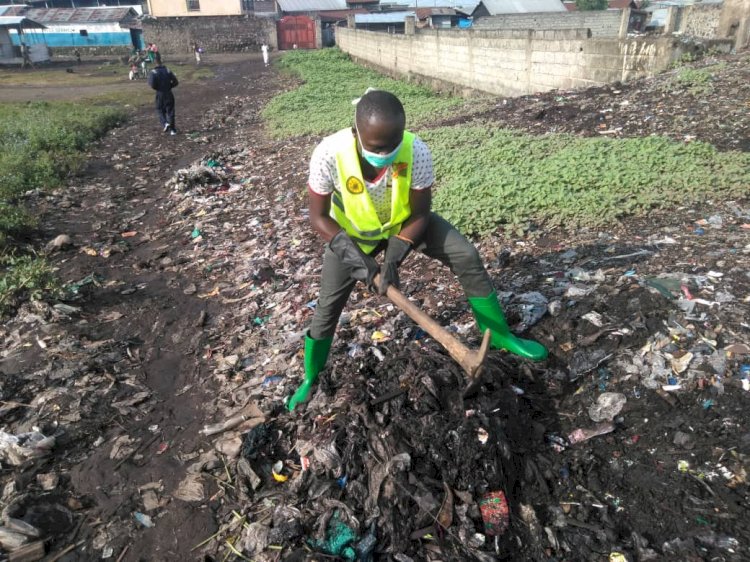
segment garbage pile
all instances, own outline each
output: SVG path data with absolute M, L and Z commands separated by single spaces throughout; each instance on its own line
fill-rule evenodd
M 308 407 L 290 415 L 282 403 L 301 380 L 301 337 L 315 307 L 321 245 L 310 233 L 296 192 L 267 190 L 260 177 L 243 183 L 245 160 L 259 156 L 246 150 L 211 155 L 229 185 L 244 185 L 232 191 L 199 185 L 174 192 L 175 212 L 197 220 L 183 226 L 184 237 L 195 235 L 186 265 L 202 272 L 201 282 L 191 289 L 201 298 L 218 298 L 226 305 L 220 324 L 207 323 L 218 339 L 210 356 L 220 388 L 217 404 L 215 454 L 205 486 L 217 484 L 223 503 L 218 515 L 219 531 L 200 545 L 205 552 L 270 561 L 282 550 L 296 560 L 311 551 L 345 559 L 442 560 L 446 559 L 581 560 L 646 560 L 695 556 L 739 560 L 747 535 L 737 523 L 742 518 L 750 440 L 738 416 L 748 399 L 750 349 L 746 344 L 750 301 L 750 213 L 738 203 L 729 203 L 707 216 L 694 209 L 654 230 L 637 226 L 614 233 L 584 232 L 550 247 L 529 240 L 512 249 L 491 238 L 479 245 L 516 331 L 528 330 L 552 349 L 552 358 L 543 365 L 525 363 L 494 351 L 478 393 L 463 398 L 464 375 L 444 351 L 394 306 L 358 285 L 342 318 L 327 369 Z M 415 255 L 403 275 L 404 290 L 427 312 L 475 347 L 479 337 L 457 283 L 440 265 Z M 249 418 L 242 413 L 250 403 L 264 414 Z

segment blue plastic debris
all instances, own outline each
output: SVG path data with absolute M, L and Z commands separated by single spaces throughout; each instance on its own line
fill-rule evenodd
M 697 235 L 703 235 L 705 232 L 706 231 L 702 228 L 699 227 L 695 229 L 694 232 Z
M 347 484 L 348 480 L 348 475 L 344 475 L 337 479 L 337 483 L 340 488 L 345 488 Z
M 714 403 L 713 399 L 706 399 L 702 402 L 702 406 L 704 410 L 707 410 L 711 408 L 714 404 Z
M 676 377 L 670 376 L 668 378 L 668 384 L 670 385 L 674 385 L 678 384 Z
M 607 383 L 611 377 L 611 373 L 608 369 L 604 367 L 600 367 L 598 370 L 599 384 L 598 382 L 599 390 L 602 392 L 606 391 Z
M 284 378 L 280 376 L 270 376 L 265 378 L 262 384 L 263 387 L 266 387 L 272 384 L 279 382 Z
M 413 340 L 419 340 L 423 339 L 427 337 L 427 333 L 423 330 L 421 328 L 417 328 L 413 334 L 412 337 Z
M 155 525 L 152 520 L 151 517 L 140 512 L 135 512 L 134 517 L 138 523 L 140 523 L 143 527 L 150 528 L 154 527 Z

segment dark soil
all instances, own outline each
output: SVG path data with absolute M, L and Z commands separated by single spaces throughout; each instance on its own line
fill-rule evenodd
M 73 546 L 60 560 L 241 560 L 228 545 L 255 561 L 337 559 L 318 550 L 336 520 L 351 528 L 360 560 L 620 560 L 746 560 L 750 439 L 745 420 L 750 397 L 740 373 L 750 356 L 741 346 L 750 340 L 750 209 L 747 201 L 719 202 L 629 221 L 601 231 L 544 232 L 520 241 L 491 236 L 477 243 L 514 326 L 523 320 L 522 295 L 537 290 L 548 300 L 549 311 L 526 332 L 551 348 L 550 360 L 536 365 L 493 351 L 477 388 L 464 398 L 465 376 L 444 350 L 394 307 L 362 287 L 355 289 L 313 401 L 290 416 L 282 402 L 301 378 L 300 336 L 308 323 L 317 294 L 321 244 L 307 225 L 304 200 L 307 158 L 316 139 L 268 140 L 257 114 L 265 101 L 290 84 L 255 59 L 215 63 L 216 78 L 209 83 L 182 84 L 177 92 L 178 137 L 163 137 L 150 108 L 92 147 L 90 166 L 63 191 L 29 197 L 44 226 L 39 245 L 64 232 L 73 238 L 75 247 L 52 255 L 62 280 L 82 286 L 63 303 L 25 303 L 3 328 L 1 403 L 4 429 L 16 435 L 34 426 L 58 439 L 52 453 L 3 470 L 3 500 L 9 515 L 39 526 L 52 554 Z M 552 93 L 508 101 L 489 114 L 455 118 L 497 122 L 539 133 L 561 130 L 598 135 L 600 111 L 624 96 L 648 107 L 656 80 L 567 94 L 561 110 Z M 474 348 L 480 344 L 466 302 L 450 271 L 417 255 L 403 267 L 403 290 L 422 308 Z M 624 136 L 658 132 L 681 138 L 688 134 L 730 150 L 747 122 L 727 131 L 715 124 L 725 118 L 713 112 L 695 118 L 694 127 L 657 111 L 646 133 L 623 115 L 605 121 Z M 494 536 L 484 525 L 479 504 L 485 493 L 503 491 L 510 505 L 509 529 Z M 612 421 L 594 422 L 587 411 L 603 392 L 621 393 L 628 400 Z M 204 184 L 169 181 L 177 170 L 201 162 L 216 173 Z M 221 434 L 207 436 L 202 427 L 234 417 L 240 411 L 250 420 Z M 579 443 L 569 441 L 578 428 L 607 432 Z M 744 76 L 748 63 L 727 59 L 732 76 Z M 724 112 L 725 93 L 716 89 L 712 107 Z M 46 474 L 60 476 L 52 490 L 42 487 Z M 694 356 L 687 369 L 674 368 L 688 353 Z M 678 296 L 695 301 L 687 313 Z

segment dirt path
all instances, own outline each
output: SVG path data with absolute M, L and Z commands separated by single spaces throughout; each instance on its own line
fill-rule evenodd
M 139 488 L 154 482 L 159 489 L 173 490 L 183 475 L 176 457 L 196 455 L 202 450 L 199 431 L 204 421 L 203 405 L 213 388 L 199 358 L 209 344 L 203 330 L 204 323 L 219 312 L 210 302 L 184 290 L 195 280 L 186 278 L 176 266 L 176 256 L 185 244 L 184 238 L 175 239 L 171 231 L 163 231 L 170 194 L 164 184 L 176 169 L 208 152 L 212 143 L 238 137 L 252 145 L 261 133 L 258 127 L 240 127 L 220 115 L 233 113 L 228 99 L 239 94 L 252 97 L 255 111 L 277 88 L 275 81 L 255 57 L 235 58 L 212 66 L 217 77 L 207 83 L 181 84 L 176 94 L 178 137 L 163 136 L 152 108 L 139 110 L 130 121 L 91 148 L 89 169 L 69 187 L 39 201 L 43 238 L 68 233 L 81 251 L 64 253 L 56 258 L 62 280 L 96 278 L 98 287 L 87 293 L 73 319 L 50 326 L 45 336 L 52 342 L 67 342 L 84 357 L 92 347 L 103 350 L 97 361 L 75 366 L 75 351 L 63 359 L 33 352 L 12 354 L 3 361 L 2 370 L 8 377 L 39 369 L 74 368 L 84 381 L 64 380 L 79 392 L 76 408 L 82 418 L 74 430 L 58 440 L 57 461 L 62 461 L 61 483 L 50 500 L 72 507 L 73 521 L 59 522 L 47 531 L 59 534 L 53 548 L 83 540 L 81 546 L 62 560 L 92 560 L 102 558 L 90 545 L 126 560 L 190 560 L 192 547 L 216 529 L 211 510 L 194 509 L 186 504 L 164 511 L 154 529 L 147 529 L 134 542 L 124 521 L 132 523 L 134 511 L 143 510 Z M 109 445 L 96 447 L 98 439 L 109 443 L 120 435 L 135 451 L 128 457 L 113 455 Z M 142 393 L 132 404 L 113 410 L 109 407 L 134 387 Z M 112 391 L 98 396 L 101 377 L 110 378 Z M 121 237 L 127 231 L 137 232 L 131 238 Z

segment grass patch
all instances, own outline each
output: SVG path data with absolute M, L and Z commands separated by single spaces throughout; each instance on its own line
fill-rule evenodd
M 4 312 L 21 298 L 35 298 L 57 286 L 50 268 L 46 262 L 34 255 L 20 254 L 9 249 L 8 236 L 34 226 L 34 219 L 18 201 L 22 193 L 32 189 L 44 189 L 61 185 L 69 174 L 77 170 L 84 162 L 83 151 L 86 145 L 117 124 L 126 116 L 120 109 L 62 102 L 35 102 L 26 103 L 0 104 L 0 314 Z
M 18 256 L 8 253 L 0 256 L 0 269 L 2 273 L 0 277 L 0 314 L 4 314 L 21 300 L 32 299 L 40 299 L 46 295 L 58 295 L 61 291 L 61 286 L 57 277 L 48 262 L 42 258 L 31 255 Z
M 627 215 L 643 215 L 649 210 L 699 202 L 708 198 L 743 196 L 750 185 L 750 153 L 719 152 L 711 145 L 698 142 L 685 145 L 659 136 L 624 140 L 551 135 L 542 137 L 474 126 L 455 126 L 426 131 L 421 135 L 432 149 L 438 180 L 434 208 L 466 234 L 486 234 L 504 224 L 517 234 L 532 222 L 572 229 L 584 226 L 603 226 Z
M 87 144 L 97 138 L 124 118 L 124 114 L 120 109 L 62 102 L 35 102 L 27 103 L 0 104 L 0 236 L 23 225 L 23 213 L 15 206 L 16 198 L 26 190 L 59 186 L 68 174 L 78 169 L 83 162 L 82 151 Z
M 714 90 L 713 80 L 716 73 L 725 69 L 726 65 L 725 62 L 700 68 L 683 68 L 675 75 L 664 84 L 664 90 L 669 91 L 677 88 L 686 90 L 693 95 L 705 95 L 710 93 Z
M 275 97 L 265 108 L 263 114 L 269 123 L 271 132 L 276 137 L 293 136 L 307 134 L 326 134 L 352 125 L 354 112 L 352 100 L 362 95 L 369 86 L 389 90 L 399 97 L 406 109 L 408 124 L 410 128 L 449 114 L 462 106 L 465 102 L 460 98 L 437 94 L 428 88 L 392 79 L 353 63 L 348 56 L 337 49 L 324 49 L 315 51 L 295 51 L 287 53 L 282 57 L 280 64 L 282 68 L 299 76 L 305 82 L 301 87 Z M 474 100 L 472 105 L 476 106 L 478 101 Z

